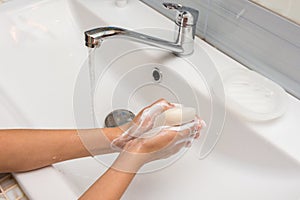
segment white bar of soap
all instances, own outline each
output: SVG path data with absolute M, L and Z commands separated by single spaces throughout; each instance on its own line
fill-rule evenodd
M 161 114 L 157 117 L 154 123 L 154 127 L 165 126 L 174 126 L 184 124 L 188 122 L 192 121 L 195 119 L 196 111 L 194 108 L 190 107 L 179 107 L 180 106 L 170 109 L 167 110 Z

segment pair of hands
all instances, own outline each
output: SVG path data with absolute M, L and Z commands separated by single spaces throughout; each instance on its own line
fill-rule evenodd
M 131 172 L 135 172 L 146 163 L 156 160 L 167 158 L 176 153 L 184 147 L 190 147 L 193 140 L 199 137 L 201 127 L 201 120 L 196 116 L 194 121 L 178 126 L 165 126 L 152 129 L 156 118 L 158 116 L 165 111 L 175 106 L 163 99 L 162 99 L 155 102 L 141 111 L 139 113 L 132 122 L 121 127 L 118 127 L 124 130 L 123 134 L 112 141 L 112 148 L 117 149 L 121 152 L 118 158 L 114 164 L 114 167 L 123 171 Z

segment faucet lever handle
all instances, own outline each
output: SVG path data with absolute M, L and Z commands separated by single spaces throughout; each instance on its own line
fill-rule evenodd
M 171 3 L 163 3 L 164 7 L 168 9 L 173 9 L 178 10 L 183 7 L 182 6 L 181 4 Z
M 181 4 L 173 3 L 163 3 L 163 5 L 166 9 L 175 10 L 177 11 L 177 15 L 175 21 L 178 25 L 186 26 L 187 25 L 196 25 L 197 23 L 198 18 L 199 14 L 199 11 L 190 7 L 182 6 Z

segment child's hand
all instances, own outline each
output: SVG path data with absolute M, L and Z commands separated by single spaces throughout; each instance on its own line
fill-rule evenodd
M 157 135 L 150 138 L 137 138 L 129 141 L 124 145 L 123 150 L 114 164 L 113 167 L 118 170 L 127 172 L 136 173 L 140 167 L 149 162 L 156 160 L 167 158 L 176 153 L 183 147 L 189 147 L 195 138 L 199 137 L 200 133 L 201 125 L 199 118 L 195 118 L 195 120 L 189 123 L 180 126 L 170 127 L 159 127 L 159 132 Z
M 133 139 L 137 138 L 141 136 L 148 131 L 153 128 L 153 127 L 156 117 L 165 111 L 175 106 L 163 99 L 161 99 L 146 107 L 138 113 L 138 115 L 134 118 L 132 122 L 123 126 L 119 127 L 119 128 L 124 130 L 123 134 L 112 141 L 112 146 L 114 149 L 118 149 L 120 150 L 125 146 L 127 142 Z

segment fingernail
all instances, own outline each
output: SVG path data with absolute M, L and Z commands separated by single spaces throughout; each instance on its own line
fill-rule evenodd
M 199 126 L 196 126 L 194 130 L 195 132 L 196 133 L 200 132 L 200 131 L 202 127 L 202 125 L 197 125 Z
M 188 141 L 185 146 L 188 148 L 192 146 L 192 142 L 190 141 Z
M 181 108 L 182 106 L 182 104 L 174 103 L 171 104 L 175 107 Z
M 204 120 L 200 120 L 200 123 L 202 127 L 203 128 L 207 127 L 207 125 L 205 121 Z

